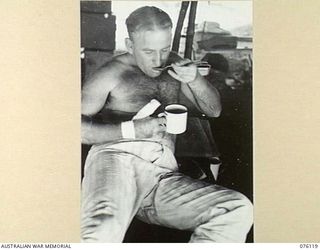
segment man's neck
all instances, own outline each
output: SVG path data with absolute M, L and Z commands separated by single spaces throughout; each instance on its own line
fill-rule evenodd
M 126 55 L 126 59 L 129 61 L 127 61 L 130 66 L 138 67 L 137 66 L 137 64 L 135 59 L 133 55 L 132 55 L 128 52 L 124 55 Z

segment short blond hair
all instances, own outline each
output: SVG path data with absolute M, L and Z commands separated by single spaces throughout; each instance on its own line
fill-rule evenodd
M 134 11 L 130 14 L 126 20 L 126 24 L 128 32 L 129 37 L 132 38 L 132 33 L 142 30 L 150 30 L 163 29 L 172 28 L 172 23 L 171 19 L 167 13 L 160 9 L 156 7 L 152 6 L 146 6 L 139 8 Z

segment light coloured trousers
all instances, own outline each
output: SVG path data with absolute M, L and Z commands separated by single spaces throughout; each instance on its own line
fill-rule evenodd
M 82 206 L 81 210 L 82 242 L 122 242 L 126 232 L 134 216 L 146 222 L 177 229 L 194 231 L 189 242 L 245 242 L 246 236 L 252 225 L 253 219 L 253 211 L 251 202 L 241 193 L 219 186 L 196 180 L 177 172 L 177 163 L 171 151 L 160 143 L 147 141 L 132 141 L 128 142 L 120 142 L 109 145 L 93 146 L 89 153 L 86 161 L 84 177 L 82 184 Z

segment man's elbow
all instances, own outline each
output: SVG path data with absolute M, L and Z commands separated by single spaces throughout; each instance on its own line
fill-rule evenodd
M 214 106 L 210 108 L 210 112 L 208 112 L 207 116 L 211 118 L 216 118 L 220 116 L 222 111 L 222 109 L 220 105 L 218 106 Z
M 219 117 L 221 113 L 221 108 L 220 110 L 216 110 L 213 115 L 212 117 L 215 118 Z
M 89 136 L 88 130 L 82 127 L 81 130 L 81 144 L 93 145 L 91 144 L 93 144 L 91 139 L 90 138 L 90 134 Z
M 93 144 L 90 136 L 92 132 L 91 130 L 92 128 L 92 122 L 91 117 L 83 115 L 82 114 L 81 121 L 81 143 L 84 144 Z

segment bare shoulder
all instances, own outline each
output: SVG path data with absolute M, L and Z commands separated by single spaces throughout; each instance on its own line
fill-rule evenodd
M 84 82 L 84 87 L 88 87 L 92 85 L 95 85 L 95 87 L 102 86 L 105 90 L 106 88 L 108 89 L 112 88 L 117 84 L 119 76 L 120 76 L 125 69 L 125 65 L 121 62 L 115 58 L 105 64 L 100 68 L 93 74 Z
M 82 114 L 90 115 L 95 114 L 104 106 L 109 94 L 121 81 L 121 75 L 132 66 L 126 61 L 125 56 L 117 56 L 110 61 L 104 65 L 95 73 L 88 78 L 84 83 L 82 87 L 81 97 L 82 107 Z
M 123 53 L 125 54 L 121 54 L 114 57 L 112 61 L 116 63 L 118 63 L 122 65 L 125 69 L 128 69 L 134 66 L 136 66 L 135 62 L 133 58 L 133 56 L 128 53 Z

